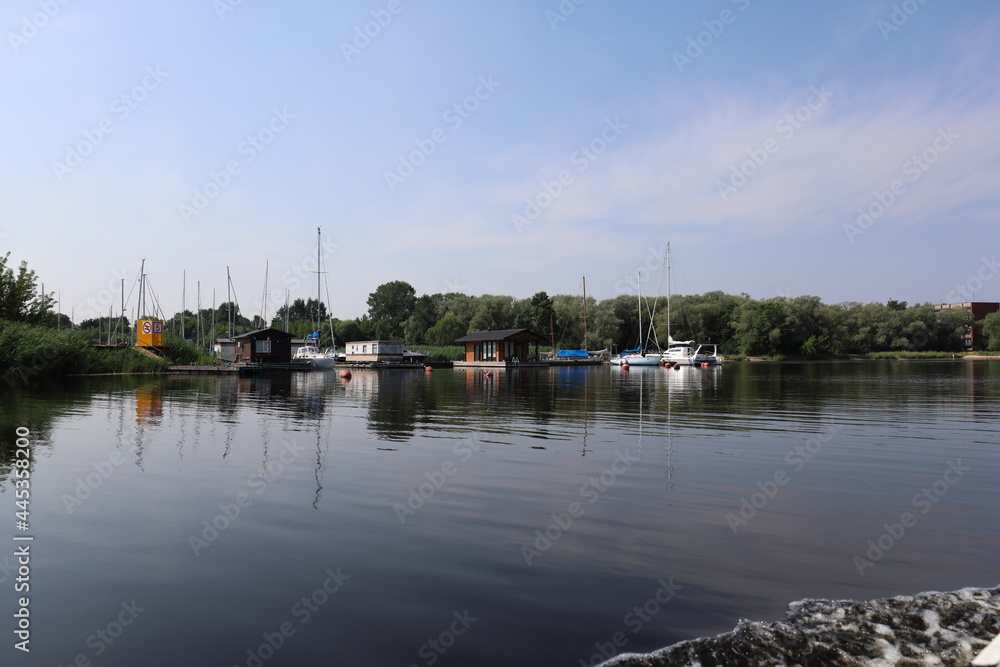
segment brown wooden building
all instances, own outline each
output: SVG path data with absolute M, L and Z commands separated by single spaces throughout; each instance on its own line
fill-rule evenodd
M 291 344 L 291 334 L 277 329 L 267 328 L 242 334 L 234 337 L 235 347 L 235 362 L 264 363 L 289 363 L 292 357 Z
M 518 363 L 528 361 L 530 357 L 530 346 L 533 342 L 536 347 L 535 357 L 537 358 L 537 343 L 544 341 L 542 337 L 527 329 L 511 329 L 507 330 L 485 331 L 472 333 L 454 340 L 465 345 L 465 362 Z

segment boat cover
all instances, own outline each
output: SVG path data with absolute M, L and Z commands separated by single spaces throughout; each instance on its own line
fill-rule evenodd
M 557 356 L 562 357 L 589 357 L 589 353 L 584 350 L 557 350 Z

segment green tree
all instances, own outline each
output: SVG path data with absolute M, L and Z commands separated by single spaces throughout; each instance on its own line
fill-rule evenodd
M 514 315 L 513 308 L 514 300 L 511 296 L 493 295 L 484 295 L 479 297 L 477 307 L 469 326 L 472 331 L 499 330 L 514 328 Z
M 778 354 L 782 352 L 782 338 L 785 334 L 787 316 L 784 299 L 779 298 L 761 302 L 749 301 L 743 304 L 734 313 L 733 328 L 741 351 L 747 355 Z
M 342 345 L 348 342 L 366 340 L 368 337 L 367 333 L 362 328 L 357 319 L 347 320 L 338 321 L 335 326 L 335 339 Z
M 437 304 L 432 296 L 423 295 L 416 300 L 413 312 L 406 322 L 404 330 L 406 341 L 412 344 L 424 344 L 426 331 L 439 320 Z
M 622 322 L 615 313 L 612 300 L 604 300 L 596 303 L 592 306 L 588 302 L 588 347 L 592 350 L 605 348 L 610 350 L 616 342 L 622 327 Z
M 534 294 L 525 305 L 522 312 L 522 321 L 518 324 L 523 328 L 527 328 L 539 335 L 546 336 L 550 328 L 550 322 L 554 316 L 552 299 L 543 290 Z
M 10 254 L 9 252 L 0 258 L 0 319 L 31 324 L 43 324 L 51 319 L 50 309 L 54 302 L 53 296 L 40 294 L 36 274 L 27 268 L 27 263 L 22 261 L 17 272 L 7 265 Z
M 468 332 L 468 327 L 461 319 L 454 315 L 447 315 L 426 331 L 425 339 L 427 344 L 437 346 L 446 346 L 453 345 L 455 340 Z
M 370 294 L 367 303 L 369 307 L 368 315 L 374 326 L 374 334 L 376 338 L 400 338 L 404 335 L 403 326 L 413 313 L 416 303 L 415 289 L 408 283 L 403 281 L 392 281 L 381 285 Z
M 982 322 L 982 332 L 986 340 L 986 346 L 988 350 L 1000 350 L 1000 311 L 987 315 Z

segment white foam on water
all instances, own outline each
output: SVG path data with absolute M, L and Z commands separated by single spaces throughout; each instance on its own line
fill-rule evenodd
M 902 665 L 965 667 L 1000 630 L 1000 592 L 999 588 L 967 588 L 952 592 L 931 592 L 870 601 L 805 599 L 791 603 L 784 619 L 771 623 L 741 620 L 733 631 L 714 637 L 688 640 L 649 654 L 624 654 L 603 663 L 603 667 L 652 667 L 738 665 L 864 665 L 868 667 L 896 667 Z

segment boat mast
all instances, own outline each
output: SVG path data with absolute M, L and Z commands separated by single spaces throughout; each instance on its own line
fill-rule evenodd
M 143 257 L 141 264 L 139 288 L 140 286 L 137 312 L 139 318 L 145 316 L 145 279 L 144 266 L 145 260 Z
M 322 274 L 321 259 L 321 227 L 317 226 L 317 293 L 316 316 L 316 331 L 319 332 L 321 329 L 321 312 L 320 308 L 321 298 L 321 278 Z M 318 334 L 316 340 L 316 346 L 318 350 L 320 347 L 321 336 Z
M 645 340 L 643 336 L 642 321 L 641 315 L 642 311 L 641 290 L 641 272 L 637 272 L 637 291 L 638 301 L 637 305 L 638 311 L 638 329 L 640 338 L 639 339 L 639 354 L 642 355 L 645 347 Z
M 587 308 L 586 285 L 585 275 L 583 277 L 583 334 L 584 332 L 583 341 L 583 346 L 584 350 L 588 350 L 588 340 L 587 317 Z
M 230 269 L 227 265 L 227 309 L 228 331 L 228 337 L 233 338 L 233 316 L 232 307 L 231 284 Z
M 670 263 L 670 242 L 668 241 L 665 252 L 666 271 L 667 279 L 667 330 L 668 338 L 667 343 L 668 347 L 672 344 L 671 331 L 671 314 L 670 310 L 671 288 L 670 274 L 671 270 Z

